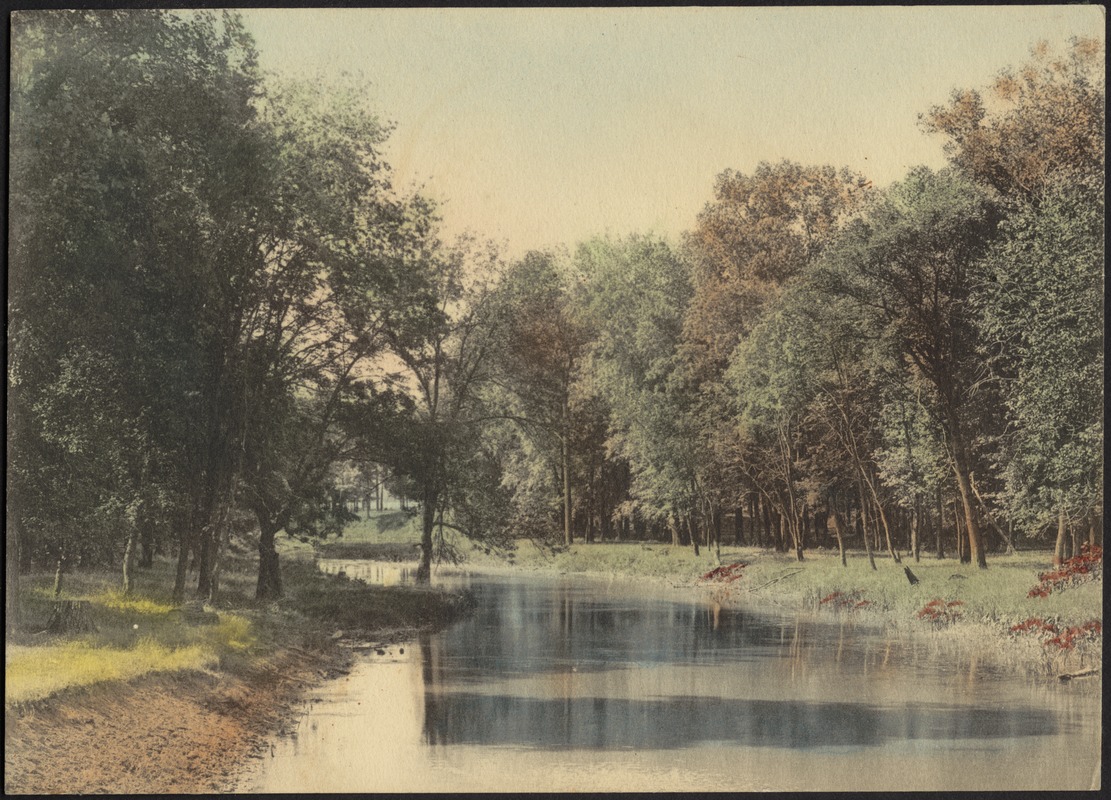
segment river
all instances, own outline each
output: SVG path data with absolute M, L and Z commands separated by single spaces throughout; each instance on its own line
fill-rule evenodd
M 256 792 L 931 790 L 1089 789 L 1099 782 L 1100 696 L 1084 686 L 1019 677 L 940 650 L 928 637 L 895 637 L 849 620 L 723 609 L 695 598 L 634 583 L 565 576 L 443 573 L 440 582 L 471 587 L 478 602 L 473 615 L 442 632 L 366 654 L 350 673 L 313 691 L 293 734 L 278 738 L 246 774 L 241 790 Z M 346 572 L 388 583 L 406 577 L 394 566 L 347 563 Z

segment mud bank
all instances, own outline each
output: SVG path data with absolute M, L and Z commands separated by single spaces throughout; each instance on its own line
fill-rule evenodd
M 233 791 L 240 768 L 274 734 L 292 724 L 294 703 L 316 682 L 345 673 L 353 659 L 349 650 L 334 644 L 315 651 L 289 646 L 229 671 L 151 674 L 127 683 L 108 683 L 71 691 L 25 706 L 5 709 L 5 793 L 200 793 Z

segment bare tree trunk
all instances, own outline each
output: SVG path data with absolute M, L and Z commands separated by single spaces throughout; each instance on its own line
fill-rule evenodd
M 910 523 L 911 549 L 915 563 L 920 562 L 920 539 L 919 535 L 921 512 L 921 499 L 916 495 Z
M 56 566 L 53 589 L 53 594 L 55 598 L 59 597 L 61 593 L 63 584 L 63 577 L 67 561 L 66 557 L 64 554 L 57 559 Z
M 1098 511 L 1092 510 L 1088 513 L 1089 532 L 1088 533 L 1088 543 L 1090 547 L 1095 547 L 1100 545 L 1102 541 L 1102 516 Z
M 674 512 L 668 516 L 668 525 L 671 533 L 672 541 L 672 546 L 677 547 L 681 546 L 681 541 L 678 518 Z
M 260 518 L 260 535 L 258 547 L 259 559 L 259 569 L 256 587 L 256 600 L 272 600 L 282 597 L 283 593 L 279 555 L 276 549 L 276 535 L 283 525 L 267 520 L 265 525 Z
M 937 522 L 935 530 L 936 544 L 936 553 L 939 560 L 945 558 L 944 546 L 942 536 L 944 524 L 944 511 L 941 486 L 939 484 L 937 488 L 936 500 Z
M 957 499 L 954 499 L 953 503 L 954 525 L 959 563 L 971 563 L 971 556 L 967 546 L 967 539 L 964 534 L 962 523 L 962 516 L 958 508 Z
M 867 510 L 867 500 L 863 486 L 863 480 L 858 477 L 857 481 L 857 485 L 860 502 L 860 516 L 863 532 L 863 536 L 867 557 L 870 565 L 873 570 L 877 570 L 873 549 L 869 536 L 870 519 Z
M 689 512 L 687 515 L 687 525 L 690 537 L 690 541 L 693 546 L 694 554 L 697 558 L 700 554 L 698 531 L 697 523 L 693 512 Z
M 722 528 L 721 511 L 720 506 L 714 504 L 711 509 L 711 517 L 714 536 L 715 557 L 720 563 L 721 551 L 721 532 Z
M 140 549 L 139 566 L 147 570 L 153 566 L 154 548 L 154 521 L 148 517 L 141 529 L 140 536 Z
M 829 520 L 832 524 L 835 534 L 838 546 L 840 559 L 842 566 L 847 566 L 846 554 L 844 544 L 844 530 L 840 514 L 830 503 Z
M 132 594 L 134 581 L 133 574 L 135 565 L 136 551 L 138 547 L 139 529 L 138 524 L 131 524 L 125 548 L 122 567 L 123 589 L 125 596 Z
M 1012 556 L 1015 552 L 1015 548 L 1012 540 L 1009 534 L 996 521 L 989 511 L 986 503 L 976 487 L 975 483 L 970 476 L 969 484 L 971 489 L 979 504 L 989 525 L 997 532 L 1006 544 L 1006 553 Z

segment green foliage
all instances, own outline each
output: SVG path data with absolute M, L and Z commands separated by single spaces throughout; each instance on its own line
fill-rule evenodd
M 1054 188 L 1037 204 L 1024 205 L 1004 223 L 1004 236 L 984 260 L 988 273 L 977 299 L 987 340 L 984 350 L 1002 379 L 1009 429 L 1004 443 L 1007 511 L 1032 534 L 1052 522 L 1062 505 L 1075 517 L 1101 505 L 1103 477 L 1103 333 L 1104 204 L 1102 187 L 1079 184 Z

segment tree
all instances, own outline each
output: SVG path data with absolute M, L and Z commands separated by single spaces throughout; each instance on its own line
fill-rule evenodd
M 565 278 L 554 254 L 533 252 L 509 267 L 497 288 L 498 344 L 490 371 L 498 390 L 491 400 L 496 412 L 519 426 L 519 436 L 528 442 L 529 450 L 541 459 L 558 478 L 563 541 L 570 546 L 573 535 L 573 493 L 576 432 L 581 426 L 579 410 L 585 412 L 588 399 L 575 390 L 591 333 L 573 309 Z
M 236 281 L 229 266 L 242 251 L 258 150 L 252 103 L 257 87 L 254 51 L 239 21 L 232 15 L 86 11 L 24 14 L 15 21 L 12 106 L 11 381 L 16 515 L 44 519 L 34 500 L 66 492 L 62 483 L 37 494 L 28 481 L 48 465 L 41 459 L 52 447 L 54 460 L 79 444 L 82 417 L 99 423 L 86 426 L 96 461 L 75 462 L 84 472 L 89 506 L 70 515 L 73 522 L 116 508 L 114 529 L 127 531 L 155 496 L 198 498 L 176 481 L 222 483 L 201 462 L 173 465 L 170 455 L 204 453 L 205 411 L 216 409 L 219 381 L 207 381 L 206 362 L 219 361 L 221 324 L 220 277 Z M 32 542 L 45 528 L 17 522 L 14 527 Z M 157 481 L 163 489 L 153 493 L 144 484 Z M 77 544 L 83 536 L 74 530 L 67 544 Z
M 400 256 L 406 269 L 398 272 L 392 290 L 398 302 L 388 304 L 383 331 L 390 353 L 401 370 L 387 366 L 386 383 L 405 388 L 411 399 L 410 414 L 396 426 L 397 432 L 382 449 L 382 455 L 373 459 L 389 465 L 396 474 L 411 480 L 421 504 L 422 522 L 421 559 L 416 579 L 426 581 L 430 578 L 434 531 L 450 523 L 443 518 L 450 499 L 463 497 L 452 490 L 464 478 L 475 435 L 483 421 L 479 389 L 487 377 L 492 333 L 490 322 L 490 281 L 500 270 L 497 252 L 491 247 L 482 248 L 464 238 L 448 249 L 436 240 L 429 215 L 419 214 L 414 223 L 422 233 L 413 248 Z M 358 315 L 365 313 L 357 303 L 348 313 Z M 478 530 L 464 532 L 481 537 Z
M 1099 179 L 1105 172 L 1105 55 L 1102 41 L 1074 37 L 1066 55 L 1056 55 L 1044 40 L 1033 47 L 1030 61 L 1017 70 L 1004 69 L 985 95 L 976 90 L 955 90 L 948 105 L 934 107 L 919 118 L 924 131 L 946 137 L 945 150 L 954 166 L 970 177 L 996 189 L 1002 196 L 1034 203 L 1053 183 Z
M 751 176 L 728 170 L 717 177 L 714 200 L 699 214 L 697 228 L 685 239 L 692 264 L 693 297 L 685 318 L 682 352 L 692 394 L 696 398 L 695 429 L 701 442 L 701 469 L 706 495 L 715 510 L 724 504 L 738 507 L 750 486 L 769 502 L 771 497 L 752 484 L 760 465 L 747 463 L 751 443 L 741 439 L 730 415 L 721 411 L 733 407 L 734 393 L 724 377 L 736 348 L 774 306 L 783 288 L 806 269 L 834 239 L 842 220 L 857 207 L 870 190 L 870 182 L 853 172 L 828 166 L 805 166 L 785 161 L 775 164 L 761 163 Z
M 1002 381 L 1008 426 L 1004 441 L 1004 508 L 1032 535 L 1063 517 L 1077 519 L 1098 514 L 1102 505 L 1103 389 L 1103 336 L 1104 196 L 1102 184 L 1083 182 L 1052 187 L 1035 203 L 1027 203 L 1003 223 L 1003 235 L 985 256 L 985 273 L 976 301 L 985 338 L 982 352 Z
M 652 237 L 632 236 L 624 240 L 594 239 L 579 246 L 574 258 L 576 306 L 595 332 L 587 360 L 591 386 L 608 407 L 609 457 L 628 463 L 632 504 L 641 518 L 670 526 L 673 544 L 680 544 L 680 526 L 689 526 L 699 508 L 698 440 L 693 427 L 693 394 L 680 369 L 679 350 L 683 321 L 691 295 L 688 265 L 666 242 Z M 690 541 L 697 547 L 697 534 Z
M 987 566 L 970 481 L 974 460 L 971 408 L 982 365 L 977 356 L 977 332 L 969 296 L 978 280 L 978 263 L 993 237 L 999 216 L 996 207 L 978 187 L 948 170 L 935 173 L 920 167 L 878 199 L 861 219 L 851 222 L 838 242 L 828 251 L 825 263 L 826 289 L 835 295 L 848 298 L 876 317 L 876 324 L 888 328 L 906 368 L 929 390 L 929 407 L 945 433 L 945 448 L 960 493 L 972 556 L 980 567 Z

